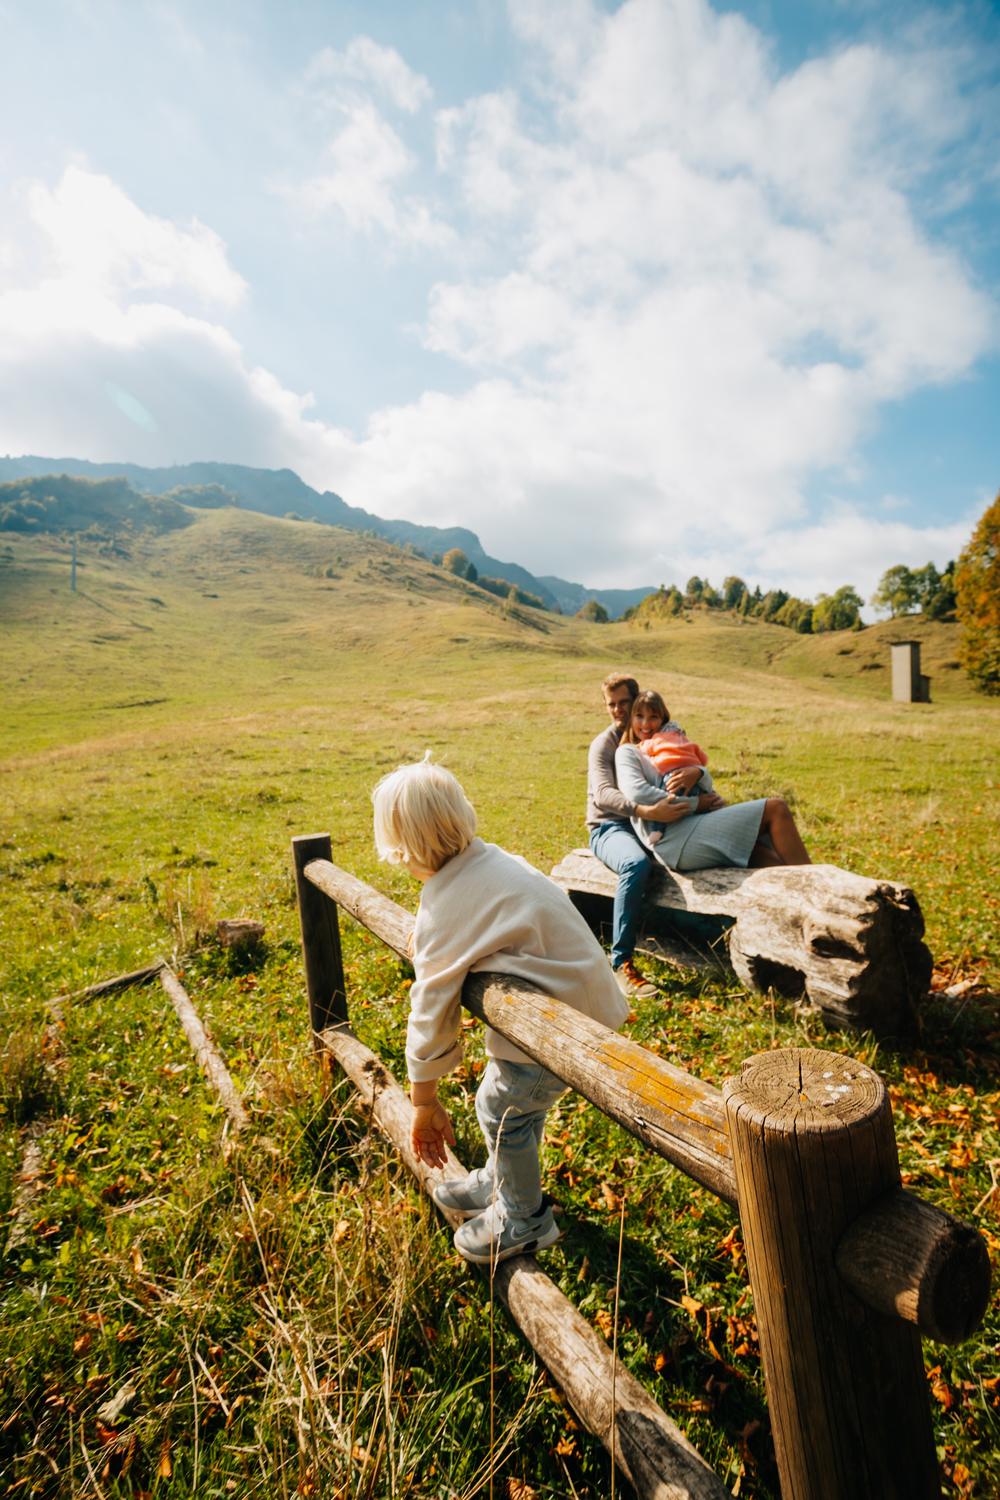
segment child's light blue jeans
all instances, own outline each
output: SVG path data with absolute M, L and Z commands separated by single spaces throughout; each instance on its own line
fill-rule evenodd
M 540 1149 L 546 1113 L 567 1088 L 565 1083 L 543 1067 L 533 1063 L 525 1064 L 490 1058 L 475 1098 L 477 1116 L 489 1150 L 486 1169 L 492 1171 L 497 1185 L 497 1199 L 510 1217 L 523 1218 L 537 1212 L 541 1199 Z

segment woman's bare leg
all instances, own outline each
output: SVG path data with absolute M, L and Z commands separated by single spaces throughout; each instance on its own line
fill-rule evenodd
M 766 834 L 772 847 L 757 840 L 748 863 L 753 867 L 811 864 L 811 860 L 806 850 L 788 805 L 782 798 L 767 798 L 760 830 L 761 838 Z

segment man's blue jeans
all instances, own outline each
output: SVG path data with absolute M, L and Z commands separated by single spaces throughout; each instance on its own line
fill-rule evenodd
M 489 1150 L 489 1156 L 484 1170 L 494 1175 L 496 1182 L 496 1197 L 510 1217 L 522 1219 L 535 1214 L 541 1201 L 540 1147 L 546 1113 L 567 1088 L 565 1083 L 540 1065 L 489 1058 L 475 1100 L 477 1116 Z
M 611 966 L 616 969 L 633 955 L 642 899 L 651 869 L 650 857 L 628 825 L 618 822 L 604 822 L 590 831 L 590 848 L 598 859 L 620 876 L 613 904 Z

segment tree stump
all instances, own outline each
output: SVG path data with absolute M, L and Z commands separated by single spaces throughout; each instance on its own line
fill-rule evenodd
M 216 938 L 223 948 L 248 951 L 260 945 L 264 937 L 265 927 L 263 923 L 245 918 L 223 919 L 216 923 Z

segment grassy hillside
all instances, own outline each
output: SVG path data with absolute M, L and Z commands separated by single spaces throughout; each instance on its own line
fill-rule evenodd
M 824 1029 L 792 1006 L 662 970 L 665 997 L 640 1008 L 636 1037 L 717 1082 L 753 1051 L 811 1040 L 871 1061 L 891 1082 L 904 1174 L 920 1193 L 983 1225 L 999 1249 L 1000 1211 L 991 1173 L 1000 1157 L 996 929 L 998 704 L 975 698 L 954 668 L 954 626 L 910 624 L 809 639 L 758 623 L 700 614 L 646 630 L 516 610 L 370 536 L 225 509 L 199 513 L 183 531 L 81 547 L 77 594 L 69 592 L 69 548 L 52 538 L 0 538 L 0 872 L 2 879 L 0 1213 L 11 1205 L 26 1120 L 46 1114 L 40 1184 L 27 1243 L 4 1261 L 0 1476 L 19 1493 L 469 1496 L 489 1493 L 481 1468 L 489 1422 L 489 1310 L 481 1284 L 451 1256 L 448 1240 L 384 1151 L 327 1099 L 310 1061 L 287 854 L 292 834 L 329 829 L 336 859 L 413 908 L 416 889 L 372 856 L 368 791 L 380 772 L 431 747 L 468 785 L 485 834 L 546 867 L 581 842 L 585 746 L 603 722 L 597 682 L 613 666 L 633 667 L 704 746 L 726 796 L 787 795 L 816 858 L 912 883 L 924 907 L 939 987 L 918 1046 L 899 1052 Z M 619 1197 L 627 1197 L 622 1353 L 742 1497 L 775 1495 L 774 1469 L 738 1234 L 730 1213 L 570 1098 L 553 1119 L 552 1182 L 572 1230 L 547 1259 L 550 1272 L 601 1327 L 608 1323 Z M 496 1432 L 512 1430 L 496 1493 L 516 1478 L 539 1496 L 607 1494 L 608 1468 L 496 1316 Z M 159 990 L 127 992 L 71 1011 L 56 1036 L 43 1043 L 44 999 L 176 949 L 188 988 L 253 1102 L 258 1128 L 234 1167 L 221 1160 L 219 1120 Z M 948 1493 L 989 1496 L 1000 1483 L 996 1321 L 963 1349 L 926 1348 Z M 356 1025 L 401 1074 L 405 973 L 353 927 L 345 942 Z M 920 634 L 935 703 L 905 707 L 888 701 L 888 639 Z M 268 945 L 258 964 L 239 967 L 199 941 L 216 917 L 247 913 L 267 921 Z M 468 1101 L 480 1058 L 475 1046 L 451 1089 L 468 1157 L 475 1138 Z M 136 1389 L 115 1416 L 107 1405 L 130 1384 Z M 980 981 L 949 999 L 945 986 Z

